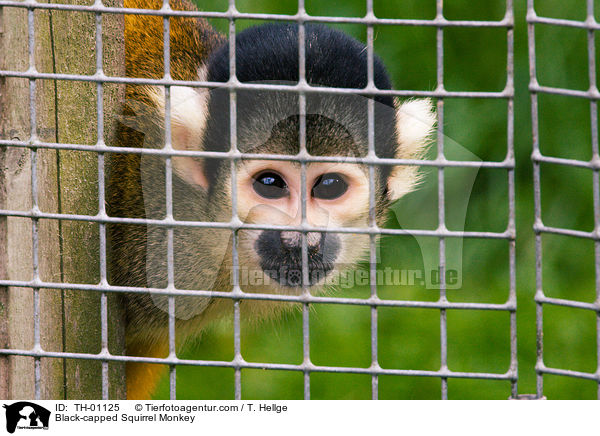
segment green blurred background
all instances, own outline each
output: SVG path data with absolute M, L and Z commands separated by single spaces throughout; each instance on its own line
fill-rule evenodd
M 519 393 L 535 393 L 535 256 L 533 226 L 532 146 L 525 0 L 518 0 L 515 6 L 515 113 L 518 329 Z M 444 86 L 450 91 L 501 91 L 506 84 L 506 28 L 446 28 L 444 35 Z M 440 367 L 440 310 L 403 308 L 378 308 L 378 363 L 384 368 L 436 370 Z M 448 363 L 450 370 L 505 373 L 510 363 L 509 312 L 450 310 L 448 314 Z M 310 315 L 310 356 L 313 364 L 364 367 L 371 365 L 370 308 L 361 306 L 313 305 Z M 507 103 L 500 99 L 445 99 L 444 135 L 484 161 L 502 161 L 507 153 Z M 436 86 L 436 28 L 379 26 L 375 27 L 375 51 L 388 67 L 396 89 L 433 90 Z M 590 302 L 596 300 L 593 240 L 543 235 L 543 282 L 547 296 Z M 544 310 L 544 358 L 547 366 L 590 372 L 596 371 L 596 317 L 593 311 L 547 306 Z M 589 231 L 594 229 L 591 170 L 542 164 L 542 218 L 547 225 Z M 540 149 L 547 155 L 586 160 L 592 157 L 589 101 L 582 99 L 549 95 L 539 95 Z M 537 25 L 536 30 L 537 74 L 541 85 L 584 90 L 589 88 L 586 30 Z M 463 287 L 448 292 L 449 301 L 500 303 L 507 301 L 509 285 L 507 240 L 466 239 L 462 248 Z M 248 362 L 302 363 L 302 316 L 298 310 L 277 321 L 242 327 L 241 353 Z M 508 212 L 507 170 L 483 169 L 477 173 L 463 223 L 449 224 L 450 229 L 501 232 L 506 229 Z M 234 372 L 229 368 L 177 367 L 177 399 L 232 399 L 234 394 Z M 242 397 L 246 399 L 299 399 L 303 397 L 303 373 L 267 370 L 242 370 Z M 430 171 L 423 192 L 411 194 L 398 203 L 390 215 L 390 228 L 409 223 L 415 228 L 437 227 L 437 199 L 432 195 L 438 179 Z M 371 377 L 367 375 L 312 373 L 310 378 L 312 399 L 371 399 Z M 424 377 L 379 376 L 379 397 L 383 399 L 435 399 L 441 396 L 441 379 Z M 183 358 L 225 360 L 233 359 L 233 321 L 229 320 L 213 327 L 179 355 Z M 411 269 L 423 268 L 420 246 L 413 237 L 385 237 L 381 243 L 380 268 Z M 510 382 L 450 378 L 448 391 L 450 399 L 507 399 L 510 395 Z M 444 16 L 452 20 L 500 20 L 505 14 L 505 1 L 447 0 L 444 5 Z M 376 17 L 432 19 L 436 13 L 434 0 L 373 0 Z M 544 393 L 548 399 L 589 399 L 597 397 L 596 382 L 561 376 L 544 376 Z M 365 0 L 324 1 L 306 0 L 306 9 L 310 15 L 365 16 Z M 586 19 L 586 0 L 545 0 L 535 7 L 539 15 L 580 20 Z M 440 293 L 417 286 L 382 286 L 377 289 L 381 298 L 436 301 Z M 297 0 L 237 0 L 239 11 L 295 14 Z M 201 0 L 200 10 L 226 11 L 227 0 Z M 365 42 L 366 28 L 360 25 L 338 25 L 343 30 Z M 357 287 L 334 294 L 345 297 L 368 298 L 369 288 Z M 168 378 L 164 378 L 155 399 L 168 399 Z M 237 31 L 261 22 L 238 20 Z M 226 33 L 226 20 L 212 20 L 213 26 Z M 461 169 L 447 170 L 447 178 L 460 177 Z

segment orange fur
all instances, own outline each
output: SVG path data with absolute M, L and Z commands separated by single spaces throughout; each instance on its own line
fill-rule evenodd
M 127 399 L 136 400 L 149 399 L 156 389 L 159 380 L 164 374 L 166 370 L 166 365 L 135 362 L 128 362 L 126 367 L 127 387 Z M 152 348 L 141 350 L 127 348 L 128 355 L 162 358 L 168 356 L 168 343 L 158 344 Z

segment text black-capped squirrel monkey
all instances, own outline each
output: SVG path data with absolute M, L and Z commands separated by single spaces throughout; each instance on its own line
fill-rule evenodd
M 235 72 L 238 82 L 281 85 L 280 90 L 236 90 L 235 146 L 242 153 L 298 155 L 300 148 L 299 94 L 282 88 L 299 81 L 298 29 L 296 24 L 266 24 L 240 32 L 236 37 Z M 232 222 L 232 173 L 230 159 L 173 156 L 171 198 L 167 197 L 164 155 L 116 154 L 111 156 L 108 180 L 108 208 L 110 216 L 163 220 L 170 210 L 176 221 Z M 170 279 L 177 290 L 232 291 L 232 229 L 173 226 L 171 251 L 167 227 L 158 225 L 110 224 L 109 229 L 110 247 L 110 284 L 126 286 L 166 288 Z M 296 226 L 301 225 L 301 164 L 282 160 L 245 158 L 235 163 L 237 217 L 242 223 Z M 306 167 L 306 223 L 316 227 L 369 227 L 369 171 L 366 165 L 342 162 L 307 162 Z M 237 233 L 237 249 L 240 271 L 247 272 L 238 283 L 243 292 L 297 295 L 302 292 L 302 235 L 295 231 L 240 229 Z M 368 97 L 355 93 L 306 93 L 305 142 L 309 155 L 363 157 L 368 153 Z M 175 86 L 169 88 L 171 144 L 174 150 L 231 151 L 230 90 Z M 203 19 L 170 17 L 170 75 L 174 80 L 224 82 L 230 79 L 229 43 Z M 308 85 L 360 89 L 367 86 L 367 50 L 363 44 L 343 33 L 321 25 L 305 25 L 305 74 Z M 435 119 L 429 100 L 412 100 L 402 104 L 385 94 L 374 97 L 374 147 L 377 157 L 415 159 L 422 157 Z M 116 146 L 162 148 L 165 144 L 165 88 L 146 85 L 127 85 L 123 116 L 116 135 Z M 127 315 L 126 346 L 128 355 L 156 357 L 168 356 L 168 297 L 132 292 L 124 297 Z M 369 251 L 370 235 L 332 232 L 307 232 L 309 292 L 318 293 L 332 275 L 353 265 Z M 155 79 L 164 77 L 162 16 L 125 15 L 126 76 Z M 175 297 L 176 335 L 178 344 L 199 333 L 209 322 L 232 314 L 232 299 L 186 296 Z M 375 167 L 375 214 L 377 225 L 382 225 L 388 205 L 411 190 L 418 179 L 418 167 L 379 165 Z M 164 365 L 127 363 L 127 395 L 131 400 L 150 397 Z M 249 319 L 265 318 L 293 305 L 283 302 L 242 300 L 243 316 Z M 375 56 L 373 75 L 377 89 L 391 89 L 390 80 L 381 61 Z M 161 9 L 162 0 L 124 0 L 127 8 Z M 170 0 L 173 10 L 197 10 L 186 0 Z M 173 253 L 172 270 L 168 268 L 168 251 Z

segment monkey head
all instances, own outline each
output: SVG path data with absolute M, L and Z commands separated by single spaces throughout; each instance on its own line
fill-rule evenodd
M 366 92 L 324 92 L 317 87 L 361 90 L 367 86 L 367 57 L 364 45 L 341 32 L 319 25 L 306 25 L 306 82 L 320 92 L 305 91 L 304 100 L 305 117 L 301 118 L 299 94 L 285 89 L 299 82 L 297 26 L 278 24 L 261 26 L 241 32 L 236 39 L 236 78 L 240 83 L 278 85 L 275 90 L 262 87 L 237 89 L 234 96 L 226 86 L 210 89 L 175 86 L 170 88 L 171 140 L 173 149 L 244 153 L 234 159 L 178 156 L 172 158 L 173 180 L 172 188 L 173 216 L 177 221 L 201 221 L 248 224 L 258 228 L 240 228 L 235 239 L 228 228 L 174 228 L 174 281 L 177 288 L 220 290 L 231 289 L 232 243 L 236 243 L 239 267 L 249 274 L 239 285 L 246 292 L 299 294 L 304 284 L 318 291 L 334 272 L 355 264 L 368 252 L 370 237 L 368 233 L 335 232 L 328 229 L 369 227 L 373 216 L 377 225 L 382 225 L 388 205 L 413 189 L 418 180 L 418 167 L 403 165 L 373 165 L 373 197 L 371 201 L 369 164 L 342 159 L 368 157 L 418 159 L 422 157 L 430 136 L 435 119 L 429 100 L 411 100 L 402 104 L 387 94 L 370 95 Z M 141 169 L 147 218 L 161 218 L 165 216 L 164 159 L 151 156 L 143 157 Z M 167 229 L 149 226 L 147 236 L 147 269 L 149 286 L 163 287 L 166 282 Z M 206 64 L 199 68 L 198 79 L 213 82 L 229 82 L 229 46 L 225 44 L 213 53 Z M 180 298 L 178 317 L 191 317 L 203 311 L 210 304 L 208 298 L 192 303 Z M 391 84 L 382 62 L 375 56 L 373 68 L 374 84 L 379 90 L 391 90 Z M 150 88 L 148 94 L 163 118 L 165 107 L 164 89 Z M 307 225 L 315 229 L 305 233 L 308 283 L 302 281 L 303 215 Z M 277 155 L 337 157 L 306 162 L 278 159 Z M 164 144 L 164 131 L 159 122 L 155 135 Z M 373 115 L 369 140 L 369 104 Z

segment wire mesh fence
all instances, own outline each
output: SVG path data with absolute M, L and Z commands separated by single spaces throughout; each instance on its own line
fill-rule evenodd
M 0 78 L 26 79 L 29 93 L 29 137 L 24 139 L 0 138 L 1 147 L 27 149 L 30 155 L 30 207 L 22 209 L 1 208 L 0 216 L 31 221 L 31 280 L 2 277 L 0 286 L 33 290 L 33 346 L 0 348 L 0 355 L 33 357 L 35 398 L 43 397 L 41 359 L 90 360 L 101 363 L 102 399 L 109 399 L 109 365 L 118 362 L 143 362 L 169 366 L 169 398 L 177 398 L 177 369 L 185 366 L 230 368 L 234 373 L 234 398 L 242 399 L 242 370 L 260 369 L 288 371 L 303 374 L 303 398 L 311 399 L 311 375 L 318 373 L 362 374 L 370 378 L 371 399 L 379 399 L 379 380 L 383 376 L 439 378 L 441 398 L 447 399 L 449 378 L 499 380 L 510 383 L 510 397 L 518 397 L 515 186 L 514 117 L 514 17 L 512 1 L 506 0 L 504 16 L 498 21 L 450 20 L 445 17 L 443 0 L 437 0 L 434 19 L 379 18 L 374 13 L 373 0 L 367 0 L 364 17 L 319 16 L 308 14 L 303 1 L 299 1 L 295 15 L 240 12 L 234 0 L 230 0 L 226 12 L 171 10 L 167 1 L 160 10 L 132 9 L 104 5 L 100 0 L 90 5 L 0 0 L 0 10 L 23 9 L 27 13 L 28 66 L 21 70 L 0 70 Z M 537 360 L 537 397 L 543 397 L 543 374 L 567 375 L 599 381 L 598 371 L 590 373 L 551 368 L 544 365 L 542 347 L 543 305 L 562 305 L 595 311 L 600 336 L 600 319 L 598 304 L 545 297 L 542 286 L 542 234 L 549 233 L 592 239 L 595 245 L 596 293 L 600 292 L 600 204 L 598 152 L 596 67 L 594 31 L 599 27 L 594 17 L 593 1 L 589 0 L 587 20 L 580 22 L 536 16 L 532 0 L 528 2 L 527 20 L 529 33 L 530 85 L 532 108 L 536 248 Z M 313 156 L 306 151 L 306 98 L 317 94 L 428 97 L 436 100 L 437 132 L 432 160 L 383 158 L 375 155 L 375 101 L 368 99 L 368 156 Z M 244 159 L 299 162 L 301 170 L 301 224 L 288 226 L 243 223 L 238 219 L 237 164 Z M 316 162 L 361 164 L 368 167 L 370 216 L 367 227 L 312 226 L 308 223 L 306 213 L 306 166 Z M 237 238 L 241 230 L 297 231 L 302 233 L 302 292 L 298 295 L 244 292 L 241 282 Z M 236 81 L 236 45 L 237 23 L 241 20 L 294 22 L 298 27 L 299 80 L 297 84 L 258 84 Z M 306 82 L 306 27 L 308 23 L 347 24 L 366 26 L 368 85 L 361 89 L 317 87 Z M 433 90 L 377 89 L 373 75 L 375 28 L 379 26 L 427 27 L 435 30 L 436 83 Z M 369 237 L 369 297 L 361 298 L 312 294 L 309 289 L 307 235 L 311 232 L 365 235 Z M 298 95 L 300 152 L 296 155 L 241 152 L 238 147 L 236 93 L 243 91 L 269 91 Z M 105 74 L 103 63 L 103 21 L 107 15 L 135 14 L 164 17 L 164 77 L 160 79 L 135 78 Z M 446 90 L 444 45 L 447 28 L 495 28 L 506 32 L 506 83 L 501 91 Z M 432 168 L 436 176 L 437 228 L 382 228 L 375 221 L 375 168 L 396 165 L 413 165 Z M 426 238 L 435 241 L 440 292 L 432 302 L 382 298 L 378 286 L 377 235 Z M 109 216 L 105 207 L 105 158 L 115 153 L 165 158 L 166 213 L 164 218 L 134 218 Z M 148 85 L 165 87 L 165 148 L 126 148 L 113 146 L 105 132 L 104 91 L 109 85 Z M 231 96 L 229 112 L 231 147 L 227 152 L 178 150 L 171 147 L 171 89 L 176 86 L 225 90 Z M 447 252 L 450 241 L 468 239 L 497 240 L 506 244 L 508 257 L 497 261 L 508 264 L 508 298 L 502 303 L 455 301 L 447 297 Z M 170 20 L 174 17 L 196 17 L 227 20 L 230 80 L 224 83 L 201 80 L 173 80 L 170 75 Z M 241 303 L 247 300 L 276 301 L 302 305 L 302 362 L 298 364 L 246 361 L 242 352 Z M 220 158 L 231 162 L 231 220 L 223 222 L 178 220 L 173 216 L 173 157 Z M 167 299 L 169 354 L 166 358 L 130 356 L 110 351 L 109 339 L 108 295 L 121 293 L 148 294 Z M 164 287 L 118 286 L 110 283 L 107 270 L 107 226 L 111 224 L 136 224 L 166 229 L 168 284 Z M 509 365 L 501 372 L 456 371 L 448 367 L 448 311 L 498 311 L 508 314 Z M 449 139 L 445 134 L 445 104 L 452 99 L 494 99 L 506 102 L 506 142 L 502 160 L 452 160 L 446 155 Z M 506 228 L 501 231 L 450 230 L 447 224 L 447 174 L 449 168 L 487 169 L 502 173 L 507 184 L 506 207 Z M 50 351 L 44 348 L 40 330 L 40 292 L 57 289 L 100 294 L 100 351 L 93 352 Z M 389 368 L 380 364 L 381 336 L 378 319 L 382 308 L 423 308 L 439 311 L 439 370 Z M 97 213 L 49 212 L 39 205 L 38 155 L 45 150 L 66 150 L 94 154 L 97 164 Z M 37 33 L 35 18 L 38 12 L 56 11 L 91 14 L 95 17 L 94 71 L 89 74 L 46 72 L 36 63 L 35 48 Z M 311 307 L 324 304 L 366 307 L 369 311 L 370 364 L 366 367 L 314 364 L 311 359 Z M 176 297 L 213 298 L 233 301 L 233 360 L 185 359 L 176 354 Z M 92 223 L 98 225 L 98 280 L 93 284 L 44 279 L 39 271 L 39 225 L 43 221 Z M 232 290 L 177 289 L 174 279 L 174 231 L 185 228 L 230 231 L 232 236 L 231 252 L 233 279 Z M 36 96 L 39 82 L 87 83 L 96 88 L 96 144 L 40 140 Z M 541 162 L 587 168 L 593 171 L 595 231 L 587 232 L 545 226 L 541 220 L 540 179 L 539 167 Z M 537 95 L 543 92 L 590 99 L 593 157 L 590 161 L 577 161 L 541 155 L 539 143 Z M 539 23 L 586 28 L 588 34 L 590 90 L 584 91 L 546 87 L 537 83 L 534 26 Z
M 600 291 L 599 246 L 598 234 L 600 219 L 600 198 L 598 164 L 598 134 L 596 64 L 595 30 L 598 26 L 594 13 L 594 1 L 587 1 L 586 21 L 578 21 L 540 16 L 536 13 L 534 2 L 530 0 L 527 6 L 528 40 L 530 65 L 529 66 L 529 89 L 531 93 L 532 130 L 533 138 L 533 168 L 535 221 L 534 225 L 536 252 L 536 292 L 535 296 L 536 306 L 537 360 L 536 364 L 537 380 L 537 397 L 544 396 L 544 375 L 549 374 L 588 379 L 600 382 L 597 370 L 591 373 L 547 366 L 544 361 L 544 306 L 559 306 L 584 309 L 594 311 L 596 318 L 597 340 L 600 339 L 600 321 L 598 309 L 598 297 Z M 543 280 L 542 245 L 543 237 L 550 234 L 563 235 L 569 237 L 590 239 L 594 241 L 596 283 L 595 284 L 596 300 L 590 303 L 569 299 L 549 297 L 545 291 Z M 577 167 L 592 170 L 593 198 L 594 230 L 588 232 L 546 225 L 542 218 L 541 183 L 541 164 Z M 588 161 L 562 158 L 543 154 L 540 148 L 539 95 L 550 94 L 582 98 L 589 100 L 592 158 Z M 588 71 L 589 89 L 585 91 L 558 87 L 546 86 L 538 81 L 536 70 L 536 27 L 542 24 L 585 29 L 587 35 Z M 598 384 L 598 395 L 600 399 L 600 384 Z

